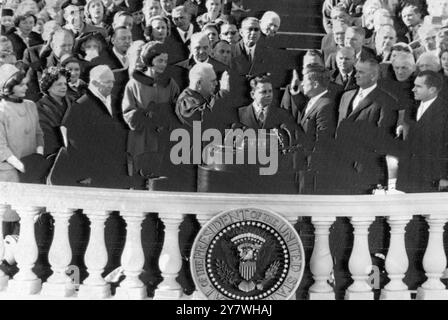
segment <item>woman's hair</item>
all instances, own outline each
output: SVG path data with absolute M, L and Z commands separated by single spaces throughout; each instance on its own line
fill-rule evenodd
M 92 3 L 99 2 L 103 7 L 103 20 L 102 18 L 103 22 L 105 18 L 106 9 L 102 1 L 100 0 L 87 0 L 84 9 L 84 13 L 86 20 L 86 22 L 91 23 L 93 23 L 92 22 L 89 10 L 92 4 Z
M 152 67 L 153 65 L 153 59 L 158 56 L 164 53 L 167 53 L 167 48 L 162 42 L 156 41 L 151 41 L 147 43 L 142 47 L 142 48 L 140 56 L 143 63 L 146 67 Z
M 42 76 L 40 80 L 40 85 L 42 92 L 48 94 L 48 91 L 53 84 L 61 77 L 65 77 L 66 79 L 70 79 L 70 73 L 67 69 L 63 68 L 55 67 L 49 67 L 43 71 Z
M 152 22 L 155 21 L 161 21 L 165 22 L 167 29 L 167 37 L 169 37 L 171 33 L 171 24 L 169 19 L 163 16 L 159 15 L 158 15 L 149 19 L 149 20 L 146 24 L 146 26 L 144 30 L 144 35 L 149 38 L 152 39 L 152 35 L 153 31 Z
M 35 25 L 37 21 L 37 20 L 36 16 L 31 13 L 26 13 L 22 15 L 17 15 L 14 19 L 14 23 L 15 27 L 18 27 L 21 21 L 23 21 L 30 17 L 33 17 L 34 23 Z
M 13 94 L 13 89 L 15 86 L 20 84 L 26 76 L 26 73 L 22 71 L 18 71 L 5 82 L 3 86 L 0 90 L 1 96 L 6 97 L 7 97 Z

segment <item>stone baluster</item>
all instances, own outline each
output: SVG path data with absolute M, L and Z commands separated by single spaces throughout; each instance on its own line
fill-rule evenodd
M 75 285 L 72 280 L 66 273 L 72 259 L 72 253 L 69 240 L 69 221 L 74 212 L 74 209 L 55 209 L 47 208 L 54 219 L 54 235 L 48 258 L 52 269 L 53 273 L 43 285 L 41 294 L 45 296 L 69 297 L 75 294 Z
M 88 246 L 85 255 L 85 262 L 89 276 L 84 281 L 80 286 L 78 296 L 83 299 L 103 299 L 110 296 L 110 285 L 101 277 L 108 260 L 107 249 L 106 251 L 104 228 L 105 230 L 105 222 L 109 216 L 110 212 L 106 211 L 94 211 L 84 210 L 84 214 L 86 214 L 90 221 L 90 236 Z
M 427 279 L 417 291 L 417 299 L 422 300 L 448 300 L 448 291 L 440 279 L 446 267 L 447 261 L 446 255 L 444 250 L 443 239 L 444 227 L 448 220 L 445 216 L 430 215 L 425 217 L 429 225 L 429 237 L 426 251 L 423 260 L 423 266 Z
M 145 260 L 141 235 L 142 223 L 145 218 L 146 214 L 141 212 L 126 212 L 120 212 L 127 224 L 126 243 L 121 258 L 121 267 L 123 268 L 126 278 L 121 282 L 119 287 L 117 288 L 115 297 L 122 299 L 145 299 L 147 295 L 146 287 L 139 277 L 143 270 Z
M 333 288 L 329 285 L 328 280 L 330 279 L 333 268 L 333 262 L 330 250 L 329 243 L 330 226 L 335 222 L 336 218 L 332 217 L 313 217 L 312 220 L 315 230 L 314 232 L 315 236 L 314 247 L 310 262 L 310 269 L 313 275 L 315 282 L 309 289 L 309 300 L 335 300 L 335 294 Z
M 354 281 L 350 287 L 346 291 L 345 300 L 373 300 L 374 296 L 371 287 L 368 282 L 372 267 L 372 262 L 369 250 L 368 241 L 369 227 L 375 219 L 374 217 L 353 217 L 350 219 L 354 230 L 354 242 L 352 252 L 349 261 L 349 269 Z
M 409 262 L 406 251 L 405 242 L 405 228 L 411 219 L 411 216 L 399 216 L 397 217 L 388 217 L 387 220 L 391 228 L 390 235 L 390 243 L 388 252 L 386 257 L 385 266 L 390 282 L 382 289 L 380 299 L 385 300 L 411 300 L 411 294 L 407 286 L 403 281 L 407 270 L 408 270 Z
M 2 261 L 4 257 L 5 249 L 4 245 L 3 224 L 3 220 L 4 216 L 8 209 L 9 210 L 10 210 L 10 206 L 5 204 L 0 204 L 0 261 Z M 0 291 L 5 290 L 8 284 L 9 277 L 1 270 L 0 271 Z
M 197 214 L 196 217 L 201 227 L 202 228 L 211 218 L 211 217 L 207 215 L 203 215 Z M 201 291 L 196 288 L 195 292 L 193 293 L 192 298 L 194 300 L 207 300 L 207 298 Z
M 10 294 L 22 296 L 36 294 L 41 290 L 41 281 L 32 270 L 38 257 L 38 249 L 35 236 L 35 230 L 34 228 L 35 220 L 41 209 L 37 207 L 18 207 L 14 208 L 20 217 L 20 234 L 16 249 L 15 258 L 19 270 L 12 280 L 9 281 L 7 290 Z
M 162 273 L 163 281 L 160 283 L 155 291 L 154 300 L 174 299 L 181 299 L 183 292 L 181 285 L 176 280 L 177 277 L 182 267 L 182 259 L 179 246 L 179 227 L 183 219 L 183 215 L 175 215 L 167 213 L 160 213 L 159 217 L 165 225 L 165 231 L 164 242 L 161 254 L 159 258 L 159 267 Z

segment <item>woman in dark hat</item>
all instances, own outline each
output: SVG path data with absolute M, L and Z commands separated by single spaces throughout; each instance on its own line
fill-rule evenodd
M 179 94 L 179 88 L 175 81 L 166 73 L 168 59 L 167 48 L 163 43 L 154 41 L 148 43 L 142 48 L 141 57 L 144 67 L 135 70 L 130 81 L 126 85 L 122 106 L 125 121 L 131 129 L 128 140 L 129 174 L 140 174 L 147 177 L 156 177 L 167 174 L 166 170 L 169 160 L 169 136 L 172 129 L 180 125 L 177 120 L 174 111 L 174 106 Z
M 88 86 L 88 84 L 80 78 L 82 71 L 82 64 L 79 59 L 72 55 L 68 55 L 61 57 L 61 67 L 65 68 L 70 74 L 67 85 L 68 85 L 67 96 L 69 100 L 73 102 L 80 98 L 80 97 L 86 93 Z
M 1 12 L 1 35 L 5 35 L 14 30 L 14 13 L 12 9 L 7 8 L 3 8 Z
M 100 55 L 106 45 L 106 41 L 100 32 L 91 32 L 85 34 L 77 40 L 75 44 L 74 53 L 78 55 L 86 61 L 90 61 Z
M 5 64 L 0 67 L 0 175 L 0 181 L 19 182 L 19 172 L 25 172 L 25 166 L 20 159 L 31 155 L 35 153 L 43 154 L 44 146 L 44 141 L 43 132 L 39 124 L 39 118 L 37 108 L 35 103 L 29 100 L 24 100 L 27 88 L 27 83 L 26 74 L 10 64 Z
M 67 96 L 67 82 L 70 78 L 70 74 L 65 68 L 49 67 L 43 71 L 40 83 L 44 95 L 37 103 L 40 125 L 44 133 L 45 148 L 44 153 L 45 156 L 57 153 L 59 148 L 63 146 L 63 138 L 60 129 L 61 124 L 64 117 L 67 112 L 71 107 L 71 103 Z

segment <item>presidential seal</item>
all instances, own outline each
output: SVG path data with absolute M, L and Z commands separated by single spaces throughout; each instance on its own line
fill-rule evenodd
M 237 300 L 288 300 L 295 294 L 303 275 L 305 260 L 303 247 L 297 232 L 289 222 L 277 214 L 263 210 L 253 209 L 240 209 L 222 213 L 215 217 L 202 228 L 194 242 L 190 260 L 192 273 L 196 287 L 207 299 L 216 300 L 228 299 Z

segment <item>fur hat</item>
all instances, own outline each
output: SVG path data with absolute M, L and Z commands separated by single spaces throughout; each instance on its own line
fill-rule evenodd
M 142 61 L 145 65 L 146 66 L 152 66 L 152 60 L 157 56 L 161 54 L 166 53 L 168 52 L 167 48 L 165 44 L 159 41 L 151 41 L 146 44 L 142 48 L 140 56 Z

